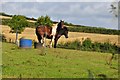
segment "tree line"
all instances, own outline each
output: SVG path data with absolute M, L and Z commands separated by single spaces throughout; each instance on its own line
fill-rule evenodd
M 69 31 L 74 32 L 79 32 L 92 33 L 105 34 L 116 35 L 120 35 L 120 30 L 108 29 L 102 28 L 92 27 L 88 27 L 80 26 L 82 27 L 71 26 L 73 27 L 68 27 Z

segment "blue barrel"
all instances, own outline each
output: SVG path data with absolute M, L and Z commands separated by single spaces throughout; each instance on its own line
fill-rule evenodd
M 32 46 L 32 40 L 28 39 L 25 39 L 21 38 L 20 41 L 20 47 L 23 48 L 31 48 Z

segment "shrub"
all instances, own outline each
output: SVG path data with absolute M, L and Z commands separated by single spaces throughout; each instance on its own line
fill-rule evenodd
M 104 43 L 100 46 L 101 52 L 112 52 L 112 45 L 110 43 L 106 42 Z
M 50 18 L 50 17 L 46 15 L 45 17 L 43 16 L 42 16 L 38 18 L 36 23 L 34 24 L 37 26 L 41 25 L 50 27 L 54 24 L 53 23 Z
M 10 21 L 10 19 L 2 19 L 2 25 L 8 25 L 8 24 Z
M 58 44 L 58 47 L 63 48 L 70 49 L 79 50 L 81 46 L 81 42 L 78 40 L 73 41 L 75 42 L 69 42 L 62 44 L 64 43 Z
M 91 40 L 88 38 L 84 40 L 82 44 L 82 48 L 81 46 L 82 49 L 80 50 L 92 50 L 92 45 L 93 45 Z
M 75 40 L 75 41 L 71 43 L 72 42 L 70 42 L 66 44 L 68 48 L 77 50 L 80 49 L 81 45 L 81 42 L 77 40 Z
M 28 22 L 28 27 L 33 28 L 35 28 L 35 23 L 33 22 Z
M 63 44 L 62 42 L 62 44 L 58 44 L 59 49 L 60 48 L 71 49 L 77 50 L 88 51 L 93 51 L 107 53 L 118 54 L 120 51 L 120 47 L 116 46 L 115 44 L 113 45 L 108 42 L 102 43 L 97 43 L 99 42 L 91 43 L 93 42 L 89 39 L 85 39 L 81 45 L 81 42 L 78 40 L 76 40 L 72 42 L 68 42 Z
M 100 51 L 102 50 L 100 49 L 101 43 L 96 42 L 91 46 L 93 47 L 93 51 L 101 52 Z

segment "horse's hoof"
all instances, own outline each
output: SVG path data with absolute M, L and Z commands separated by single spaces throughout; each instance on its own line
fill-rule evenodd
M 52 48 L 52 46 L 49 46 L 49 48 Z

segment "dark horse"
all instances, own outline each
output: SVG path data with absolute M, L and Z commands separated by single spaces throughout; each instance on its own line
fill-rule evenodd
M 64 26 L 64 22 L 62 21 L 61 20 L 59 24 L 58 22 L 58 24 L 55 35 L 51 35 L 52 31 L 52 27 L 45 26 L 41 26 L 43 25 L 37 27 L 36 29 L 36 33 L 39 43 L 43 43 L 43 47 L 44 46 L 45 40 L 45 38 L 51 39 L 50 43 L 51 45 L 49 46 L 52 46 L 52 42 L 54 41 L 54 48 L 56 48 L 56 45 L 59 38 L 63 35 L 67 38 L 68 38 L 68 31 L 67 27 Z

